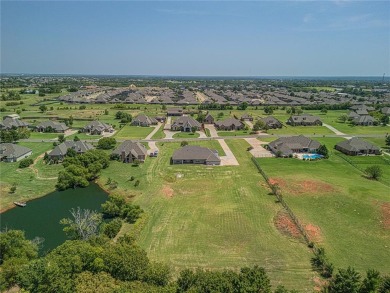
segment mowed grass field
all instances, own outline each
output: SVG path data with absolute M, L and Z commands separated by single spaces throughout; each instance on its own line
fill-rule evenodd
M 104 185 L 109 177 L 118 182 L 118 190 L 112 192 L 125 193 L 147 212 L 147 220 L 138 238 L 139 244 L 146 249 L 150 258 L 157 261 L 164 261 L 173 267 L 177 272 L 182 269 L 199 267 L 209 269 L 238 268 L 257 264 L 266 268 L 275 286 L 281 282 L 289 287 L 311 292 L 314 285 L 312 280 L 315 275 L 310 268 L 311 251 L 299 241 L 282 235 L 274 226 L 273 219 L 281 208 L 270 195 L 263 179 L 258 173 L 250 159 L 250 155 L 246 150 L 249 145 L 245 140 L 237 139 L 226 141 L 239 160 L 240 166 L 170 165 L 170 158 L 176 148 L 180 148 L 180 143 L 159 143 L 160 152 L 158 158 L 148 158 L 146 162 L 139 167 L 117 162 L 104 171 L 98 183 Z M 218 141 L 201 141 L 194 144 L 220 149 Z M 128 181 L 131 176 L 140 181 L 140 185 L 134 188 L 134 181 Z
M 113 137 L 117 139 L 143 139 L 148 135 L 154 130 L 154 127 L 146 127 L 134 126 L 126 125 L 119 130 L 117 132 Z
M 58 171 L 62 169 L 62 165 L 46 165 L 42 163 L 42 159 L 39 159 L 35 167 L 38 171 L 38 175 L 30 168 L 18 169 L 19 162 L 11 163 L 0 162 L 0 210 L 3 211 L 14 206 L 13 201 L 27 201 L 44 195 L 55 190 L 56 179 L 52 179 L 58 175 Z M 18 143 L 21 145 L 29 148 L 33 150 L 33 154 L 29 157 L 35 160 L 39 155 L 52 150 L 52 143 Z M 11 194 L 9 191 L 11 187 L 16 182 L 16 192 Z
M 308 229 L 309 234 L 315 242 L 324 247 L 332 263 L 337 267 L 343 267 L 352 266 L 362 272 L 371 268 L 376 269 L 386 274 L 390 274 L 390 238 L 389 215 L 386 209 L 390 204 L 390 188 L 383 183 L 366 179 L 361 172 L 334 154 L 333 145 L 343 139 L 339 138 L 330 139 L 322 138 L 318 140 L 322 143 L 326 143 L 331 151 L 331 159 L 325 160 L 308 162 L 295 159 L 286 159 L 262 158 L 257 160 L 271 179 L 279 184 L 284 198 L 299 219 Z M 361 157 L 354 159 L 361 164 L 367 165 L 371 159 L 374 165 L 383 158 L 377 157 Z M 382 163 L 385 178 L 390 178 L 390 168 Z

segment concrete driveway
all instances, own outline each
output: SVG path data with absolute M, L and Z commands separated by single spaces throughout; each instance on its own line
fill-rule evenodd
M 208 129 L 209 129 L 211 137 L 218 137 L 218 134 L 216 129 L 214 125 L 210 124 L 205 124 L 204 127 Z
M 155 126 L 154 130 L 144 139 L 151 139 L 155 133 L 159 130 L 162 125 L 160 122 Z
M 223 149 L 225 153 L 225 156 L 220 156 L 221 162 L 221 166 L 235 166 L 239 165 L 239 164 L 236 158 L 233 153 L 230 149 L 228 145 L 226 143 L 224 139 L 218 139 L 218 141 Z
M 265 149 L 262 145 L 263 144 L 267 144 L 267 143 L 259 141 L 258 139 L 254 138 L 245 138 L 245 140 L 254 148 L 249 152 L 255 157 L 273 157 L 274 155 L 269 151 Z
M 173 139 L 173 135 L 176 135 L 174 134 L 179 133 L 174 131 L 169 130 L 165 130 L 165 127 L 164 130 L 165 138 L 163 139 Z

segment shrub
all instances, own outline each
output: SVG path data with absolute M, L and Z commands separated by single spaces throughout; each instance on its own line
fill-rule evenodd
M 377 165 L 372 165 L 374 166 L 370 166 L 365 169 L 365 172 L 369 179 L 379 180 L 382 175 L 382 169 Z
M 136 180 L 134 186 L 137 187 L 139 186 L 140 182 L 139 180 Z
M 33 164 L 33 159 L 29 158 L 24 158 L 26 159 L 22 159 L 19 164 L 19 168 L 26 168 Z

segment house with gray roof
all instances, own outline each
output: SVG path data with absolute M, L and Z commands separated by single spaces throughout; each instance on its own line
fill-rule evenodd
M 282 137 L 268 144 L 268 148 L 276 155 L 281 155 L 279 156 L 287 157 L 296 153 L 315 153 L 321 144 L 317 141 L 313 140 L 302 135 L 298 135 L 300 136 Z
M 381 113 L 385 115 L 390 116 L 390 107 L 385 107 L 381 109 Z
M 64 123 L 62 123 L 54 121 L 48 120 L 50 121 L 45 121 L 38 124 L 35 128 L 36 131 L 40 132 L 63 133 L 70 128 Z
M 138 126 L 148 127 L 152 125 L 157 125 L 158 123 L 158 122 L 155 118 L 147 116 L 144 114 L 140 114 L 135 118 L 134 118 L 131 124 L 131 125 Z
M 215 120 L 213 116 L 209 113 L 207 113 L 206 117 L 205 115 L 204 123 L 207 124 L 214 124 Z
M 242 121 L 253 121 L 253 117 L 250 115 L 246 113 L 242 115 L 240 119 Z
M 9 117 L 4 117 L 2 121 L 0 121 L 0 129 L 5 130 L 9 130 L 15 128 L 25 128 L 29 126 L 29 124 L 18 119 L 18 118 L 11 117 L 7 116 Z
M 372 116 L 368 115 L 359 115 L 353 118 L 352 119 L 352 123 L 356 125 L 365 126 L 370 126 L 374 125 L 375 121 L 375 120 Z
M 171 158 L 171 164 L 193 164 L 216 165 L 220 165 L 221 161 L 218 154 L 217 150 L 212 150 L 208 148 L 197 146 L 192 146 L 188 145 L 179 149 L 174 152 Z
M 132 163 L 136 160 L 143 162 L 145 161 L 147 154 L 147 150 L 143 144 L 129 140 L 126 140 L 119 146 L 113 151 L 111 155 L 119 157 L 120 161 L 124 162 L 125 163 Z
M 183 109 L 181 108 L 168 108 L 167 111 L 167 116 L 183 116 Z
M 173 122 L 171 126 L 171 130 L 176 131 L 191 132 L 193 127 L 196 128 L 196 132 L 197 131 L 201 129 L 201 124 L 196 120 L 190 116 L 182 116 L 180 117 L 179 117 Z
M 26 158 L 32 154 L 32 150 L 26 147 L 11 143 L 4 143 L 0 144 L 0 161 L 9 162 L 16 162 Z
M 356 137 L 350 138 L 352 139 L 342 141 L 335 145 L 335 149 L 340 151 L 348 155 L 354 156 L 361 155 L 367 155 L 371 154 L 375 155 L 379 155 L 382 153 L 381 152 L 380 148 L 373 144 Z
M 260 118 L 261 121 L 265 124 L 268 129 L 273 129 L 282 128 L 283 126 L 281 122 L 277 119 L 272 116 L 267 116 L 269 117 Z
M 105 132 L 109 132 L 110 133 L 114 132 L 114 130 L 112 126 L 108 124 L 104 123 L 100 121 L 93 121 L 88 124 L 82 129 L 82 132 L 88 133 L 94 135 L 101 135 Z
M 90 144 L 85 142 L 79 141 L 66 141 L 56 146 L 48 155 L 49 160 L 55 160 L 62 161 L 66 155 L 68 151 L 68 149 L 73 149 L 77 154 L 81 154 L 84 153 L 89 150 L 94 149 L 94 147 Z
M 293 115 L 287 120 L 287 124 L 291 125 L 292 126 L 315 126 L 322 125 L 322 122 L 318 116 L 314 116 L 309 114 L 304 114 L 300 115 Z
M 215 122 L 215 127 L 219 130 L 239 130 L 244 128 L 244 124 L 240 121 L 238 119 L 232 118 L 227 118 L 226 120 L 220 121 Z

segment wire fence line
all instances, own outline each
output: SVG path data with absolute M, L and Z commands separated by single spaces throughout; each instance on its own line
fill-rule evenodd
M 282 205 L 294 222 L 294 223 L 298 228 L 304 239 L 306 243 L 309 247 L 313 248 L 314 251 L 316 251 L 316 248 L 313 241 L 310 238 L 303 226 L 283 198 L 279 186 L 270 182 L 268 175 L 265 172 L 261 167 L 256 158 L 252 156 L 251 159 L 252 161 L 255 165 L 259 172 L 263 177 L 271 190 L 273 195 L 275 195 L 277 199 Z

